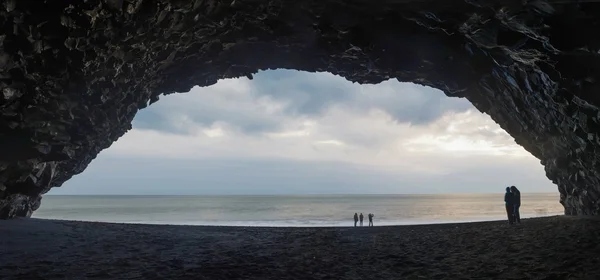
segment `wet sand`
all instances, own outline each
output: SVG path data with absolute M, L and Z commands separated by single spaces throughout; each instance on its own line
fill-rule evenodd
M 142 225 L 27 219 L 0 221 L 0 279 L 600 279 L 600 221 L 593 218 L 549 217 L 523 220 L 521 225 L 511 226 L 501 222 L 350 228 L 278 228 Z

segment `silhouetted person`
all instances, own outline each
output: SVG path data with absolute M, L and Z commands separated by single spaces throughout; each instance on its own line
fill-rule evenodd
M 357 225 L 358 219 L 358 215 L 356 212 L 354 215 L 354 227 L 358 226 Z
M 373 220 L 374 214 L 370 213 L 368 215 L 369 222 L 369 226 L 373 226 Z
M 520 196 L 520 192 L 515 186 L 511 186 L 510 188 L 513 196 L 513 212 L 514 220 L 515 222 L 520 224 L 520 215 L 519 210 L 521 202 Z
M 509 224 L 513 225 L 514 217 L 513 213 L 514 211 L 514 200 L 513 195 L 510 190 L 510 187 L 506 187 L 506 191 L 504 199 L 505 203 L 506 210 L 508 218 Z
M 360 226 L 363 226 L 363 221 L 364 217 L 362 213 L 361 212 L 359 216 L 360 222 Z

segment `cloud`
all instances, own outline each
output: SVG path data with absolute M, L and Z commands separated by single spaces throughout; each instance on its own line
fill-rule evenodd
M 376 85 L 369 84 L 361 85 L 351 83 L 341 77 L 328 73 L 312 73 L 287 70 L 263 72 L 256 76 L 255 80 L 257 93 L 269 96 L 274 99 L 289 102 L 288 112 L 303 115 L 316 115 L 321 114 L 334 105 L 341 106 L 363 112 L 376 108 L 383 110 L 400 122 L 409 122 L 413 124 L 425 124 L 435 120 L 445 113 L 466 111 L 472 107 L 466 99 L 449 98 L 440 91 L 435 89 L 410 83 L 401 83 L 396 80 L 389 80 Z
M 413 126 L 408 123 L 400 123 L 382 110 L 374 110 L 364 115 L 341 109 L 333 108 L 320 118 L 309 121 L 298 119 L 290 119 L 283 123 L 281 132 L 257 135 L 249 134 L 223 123 L 207 127 L 197 126 L 193 129 L 197 133 L 174 135 L 154 130 L 134 129 L 111 147 L 106 153 L 116 156 L 144 157 L 162 159 L 270 159 L 311 161 L 315 162 L 324 161 L 374 166 L 389 170 L 417 172 L 421 174 L 444 174 L 468 167 L 473 164 L 488 163 L 502 158 L 516 161 L 532 157 L 518 145 L 487 116 L 473 110 L 461 113 L 448 114 L 427 126 Z
M 318 162 L 281 159 L 256 159 L 240 158 L 218 159 L 163 159 L 148 160 L 144 158 L 127 157 L 101 154 L 90 166 L 86 172 L 76 176 L 62 187 L 53 189 L 52 194 L 112 195 L 116 194 L 127 195 L 143 194 L 160 195 L 220 195 L 224 194 L 279 195 L 302 194 L 386 194 L 401 193 L 405 194 L 434 193 L 502 193 L 505 186 L 513 184 L 519 186 L 523 192 L 551 192 L 557 189 L 542 176 L 539 176 L 534 160 L 528 158 L 523 161 L 502 158 L 483 164 L 477 161 L 467 167 L 443 174 L 424 176 L 411 170 L 391 170 L 351 163 L 322 161 Z
M 436 120 L 444 114 L 450 112 L 463 112 L 473 107 L 464 99 L 446 97 L 441 91 L 426 87 L 408 83 L 402 83 L 390 80 L 376 85 L 363 85 L 353 84 L 341 77 L 328 73 L 311 73 L 288 70 L 259 72 L 252 81 L 245 78 L 222 80 L 215 85 L 207 88 L 194 87 L 189 93 L 179 94 L 162 98 L 160 107 L 141 111 L 134 121 L 134 128 L 151 129 L 173 133 L 193 133 L 190 129 L 191 125 L 210 126 L 217 122 L 224 122 L 236 127 L 245 133 L 256 133 L 275 132 L 281 129 L 281 123 L 290 118 L 302 118 L 306 119 L 317 118 L 325 114 L 334 107 L 340 107 L 358 113 L 367 113 L 375 109 L 382 110 L 397 121 L 420 125 L 424 125 Z
M 258 133 L 277 130 L 280 122 L 274 116 L 279 115 L 285 105 L 273 101 L 267 96 L 257 96 L 252 93 L 251 82 L 247 79 L 230 79 L 220 81 L 217 85 L 207 88 L 194 87 L 189 93 L 181 93 L 161 98 L 160 106 L 153 105 L 150 109 L 142 110 L 134 120 L 133 125 L 137 128 L 157 130 L 171 133 L 190 134 L 196 133 L 195 126 L 211 126 L 220 123 L 232 124 L 245 133 Z
M 85 193 L 220 194 L 364 193 L 498 192 L 507 184 L 523 185 L 526 191 L 555 191 L 556 187 L 546 178 L 542 164 L 521 147 L 488 116 L 477 111 L 466 100 L 446 97 L 440 91 L 425 87 L 391 81 L 375 85 L 359 85 L 330 74 L 279 70 L 259 73 L 252 82 L 246 78 L 223 80 L 208 88 L 194 88 L 188 93 L 165 96 L 158 102 L 140 112 L 134 121 L 134 128 L 101 154 L 86 171 L 53 193 Z

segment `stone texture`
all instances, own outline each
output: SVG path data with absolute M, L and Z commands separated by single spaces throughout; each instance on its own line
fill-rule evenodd
M 566 214 L 600 214 L 600 189 L 597 151 L 600 147 L 599 77 L 600 73 L 600 4 L 587 1 L 513 0 L 382 0 L 378 1 L 290 0 L 92 0 L 70 1 L 6 0 L 0 3 L 0 218 L 29 215 L 39 207 L 41 195 L 84 170 L 94 157 L 131 128 L 131 122 L 137 111 L 158 100 L 160 95 L 188 91 L 193 85 L 208 86 L 223 78 L 249 76 L 261 69 L 287 68 L 308 71 L 327 71 L 360 83 L 377 83 L 389 79 L 418 83 L 443 90 L 447 95 L 467 98 L 480 110 L 487 113 L 544 165 L 547 175 L 558 187 Z

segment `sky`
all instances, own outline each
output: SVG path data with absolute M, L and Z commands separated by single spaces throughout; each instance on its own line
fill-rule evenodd
M 502 193 L 507 185 L 516 185 L 523 192 L 556 192 L 558 188 L 547 179 L 541 163 L 521 147 L 487 115 L 479 112 L 465 99 L 447 97 L 437 89 L 390 80 L 374 85 L 353 83 L 329 73 L 311 73 L 292 70 L 271 70 L 257 73 L 252 80 L 244 78 L 222 80 L 210 87 L 194 87 L 190 92 L 161 96 L 160 101 L 139 112 L 134 120 L 132 129 L 98 156 L 83 173 L 75 176 L 61 187 L 52 189 L 49 194 L 223 195 L 357 194 L 489 193 Z

